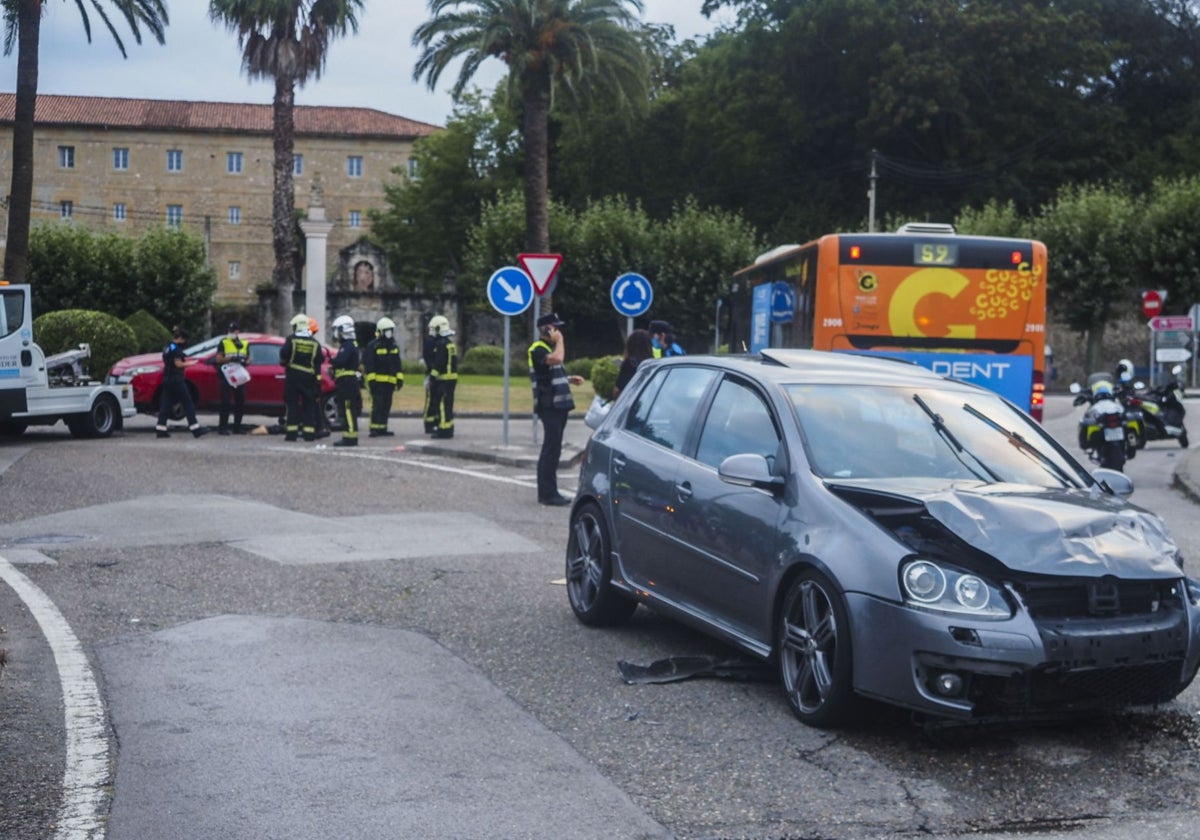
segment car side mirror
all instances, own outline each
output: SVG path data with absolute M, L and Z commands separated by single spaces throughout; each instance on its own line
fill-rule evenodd
M 756 487 L 762 489 L 774 490 L 784 487 L 785 481 L 783 476 L 773 474 L 766 458 L 762 455 L 751 453 L 743 453 L 729 456 L 722 461 L 718 468 L 718 476 L 722 481 L 739 486 Z
M 1118 496 L 1125 497 L 1132 495 L 1134 488 L 1134 484 L 1131 478 L 1121 471 L 1105 468 L 1098 468 L 1092 471 L 1092 476 L 1110 491 Z

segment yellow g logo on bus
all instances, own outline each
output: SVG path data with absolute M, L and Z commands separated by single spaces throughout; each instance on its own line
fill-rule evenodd
M 877 278 L 873 273 L 867 272 L 859 276 L 858 281 L 858 287 L 861 292 L 874 292 L 878 286 L 878 282 Z
M 916 271 L 902 281 L 893 294 L 888 311 L 889 323 L 892 334 L 896 336 L 931 336 L 929 329 L 936 325 L 929 323 L 918 324 L 916 314 L 919 305 L 923 299 L 931 295 L 939 295 L 955 299 L 970 285 L 966 277 L 954 270 L 945 268 L 929 268 Z M 974 338 L 976 333 L 974 324 L 945 324 L 945 336 L 953 338 Z M 936 332 L 931 337 L 941 337 Z

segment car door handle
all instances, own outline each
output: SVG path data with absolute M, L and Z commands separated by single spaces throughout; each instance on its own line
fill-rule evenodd
M 622 457 L 614 455 L 612 459 L 612 467 L 614 472 L 620 472 L 626 467 L 626 461 Z
M 678 497 L 681 502 L 687 502 L 691 497 L 693 492 L 689 481 L 684 483 L 675 485 Z

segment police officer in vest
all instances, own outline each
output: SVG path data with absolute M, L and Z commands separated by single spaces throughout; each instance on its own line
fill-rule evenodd
M 195 408 L 185 377 L 185 369 L 197 363 L 196 359 L 189 358 L 184 352 L 183 344 L 188 340 L 188 332 L 183 327 L 177 326 L 173 330 L 173 340 L 163 348 L 162 357 L 164 366 L 161 390 L 159 399 L 160 405 L 156 427 L 156 438 L 166 438 L 170 436 L 167 425 L 167 420 L 172 407 L 177 404 L 181 406 L 189 425 L 189 429 L 197 439 L 209 431 L 200 425 L 196 419 Z
M 245 400 L 245 392 L 244 383 L 236 386 L 229 382 L 222 370 L 218 377 L 220 397 L 220 405 L 218 431 L 219 435 L 230 435 L 230 428 L 228 422 L 232 404 L 234 421 L 232 431 L 239 434 L 243 432 L 242 423 Z M 239 324 L 235 321 L 228 324 L 228 333 L 218 345 L 215 361 L 219 369 L 227 363 L 247 364 L 248 358 L 248 343 L 239 336 Z
M 301 432 L 305 441 L 316 440 L 316 417 L 319 410 L 319 378 L 324 352 L 318 340 L 311 333 L 308 315 L 298 314 L 290 321 L 292 332 L 286 339 L 280 350 L 280 364 L 285 367 L 284 394 L 286 412 L 285 421 L 285 441 L 295 441 Z
M 394 339 L 395 325 L 393 320 L 385 316 L 376 323 L 376 337 L 369 343 L 363 356 L 363 367 L 372 402 L 369 430 L 370 437 L 395 435 L 387 427 L 395 392 L 403 387 L 403 374 L 400 353 Z
M 652 350 L 654 358 L 681 356 L 686 354 L 680 345 L 674 341 L 672 326 L 665 320 L 652 320 L 648 330 L 651 335 L 652 343 Z
M 428 368 L 429 386 L 429 406 L 426 413 L 426 426 L 433 425 L 432 435 L 437 438 L 452 438 L 454 434 L 454 397 L 458 375 L 457 347 L 451 338 L 456 334 L 444 316 L 436 316 L 431 321 L 431 329 L 437 330 L 429 352 Z
M 582 384 L 582 377 L 567 375 L 563 366 L 565 355 L 565 340 L 559 328 L 565 324 L 556 314 L 550 313 L 540 317 L 537 322 L 539 337 L 530 346 L 528 352 L 529 373 L 532 385 L 534 410 L 542 424 L 544 435 L 537 468 L 538 502 L 545 505 L 560 506 L 569 504 L 570 500 L 559 494 L 557 487 L 557 471 L 561 453 L 564 430 L 570 412 L 575 406 L 570 386 Z
M 340 447 L 356 446 L 358 442 L 358 416 L 361 411 L 361 397 L 359 381 L 360 354 L 356 341 L 356 331 L 353 319 L 345 314 L 335 319 L 332 324 L 334 341 L 339 347 L 331 362 L 336 386 L 335 394 L 339 418 L 343 428 L 343 437 L 333 445 Z

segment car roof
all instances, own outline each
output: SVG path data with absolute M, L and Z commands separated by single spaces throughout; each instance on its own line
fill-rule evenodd
M 905 384 L 916 386 L 943 385 L 949 383 L 960 384 L 913 362 L 897 358 L 846 352 L 769 348 L 756 355 L 697 355 L 656 360 L 660 363 L 704 362 L 739 371 L 751 377 L 780 384 L 797 384 L 801 383 L 890 385 Z

